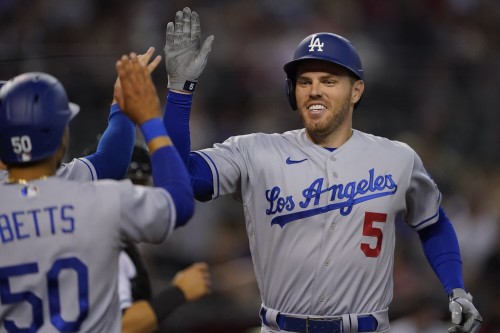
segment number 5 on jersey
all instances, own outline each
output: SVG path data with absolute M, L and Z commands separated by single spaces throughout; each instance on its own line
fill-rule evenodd
M 383 233 L 381 228 L 378 228 L 373 225 L 374 222 L 380 222 L 385 223 L 387 219 L 387 214 L 370 212 L 366 212 L 363 225 L 363 236 L 376 237 L 376 244 L 374 248 L 370 247 L 370 244 L 366 243 L 361 243 L 360 246 L 361 249 L 367 257 L 377 257 L 380 253 L 382 245 L 383 237 Z

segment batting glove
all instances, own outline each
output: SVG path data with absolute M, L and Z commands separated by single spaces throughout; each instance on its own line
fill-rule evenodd
M 454 325 L 447 330 L 451 333 L 475 333 L 479 332 L 483 320 L 477 309 L 475 307 L 472 302 L 472 297 L 470 293 L 466 293 L 463 289 L 457 288 L 452 290 L 450 297 L 449 309 L 451 313 L 451 318 Z
M 187 7 L 182 10 L 177 12 L 175 18 L 175 23 L 169 22 L 166 29 L 166 44 L 164 48 L 165 56 L 166 68 L 168 76 L 168 89 L 180 90 L 188 92 L 193 92 L 199 77 L 203 71 L 206 65 L 209 53 L 214 39 L 213 35 L 207 37 L 201 48 L 201 29 L 199 16 L 196 12 L 192 11 Z

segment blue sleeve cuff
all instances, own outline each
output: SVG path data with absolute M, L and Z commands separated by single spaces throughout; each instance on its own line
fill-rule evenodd
M 142 132 L 146 142 L 147 143 L 159 136 L 166 136 L 168 135 L 166 130 L 161 119 L 162 118 L 153 118 L 149 120 L 140 125 L 141 132 Z

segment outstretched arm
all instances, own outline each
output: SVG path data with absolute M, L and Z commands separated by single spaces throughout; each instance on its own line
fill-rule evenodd
M 151 160 L 154 185 L 165 189 L 171 196 L 176 209 L 176 227 L 183 225 L 190 219 L 194 212 L 194 205 L 193 194 L 187 171 L 171 141 L 162 122 L 158 96 L 147 69 L 140 65 L 135 54 L 128 56 L 124 55 L 116 64 L 122 87 L 122 95 L 114 93 L 124 113 L 135 123 L 139 125 L 149 149 Z
M 99 141 L 96 151 L 85 158 L 91 162 L 95 167 L 98 179 L 121 179 L 125 176 L 132 154 L 135 137 L 135 125 L 121 110 L 115 98 L 114 99 L 110 111 L 107 127 Z M 161 60 L 161 56 L 156 56 L 150 64 L 149 62 L 155 50 L 152 46 L 145 54 L 138 56 L 140 65 L 147 67 L 149 72 L 152 72 L 158 65 Z M 118 77 L 114 87 L 115 94 L 121 95 L 121 85 Z
M 171 22 L 167 24 L 166 34 L 165 57 L 169 90 L 164 116 L 164 123 L 171 136 L 172 140 L 182 159 L 188 168 L 196 199 L 203 201 L 209 200 L 213 194 L 212 175 L 209 166 L 199 155 L 190 153 L 190 139 L 189 122 L 194 88 L 199 77 L 205 68 L 214 37 L 209 35 L 201 46 L 201 28 L 199 15 L 187 7 L 176 13 L 175 23 Z

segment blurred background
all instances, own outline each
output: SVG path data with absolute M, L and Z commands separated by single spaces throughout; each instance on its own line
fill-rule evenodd
M 152 45 L 162 56 L 166 23 L 174 19 L 176 11 L 188 6 L 200 14 L 203 38 L 213 33 L 215 40 L 206 69 L 200 78 L 195 94 L 191 124 L 193 149 L 205 148 L 232 135 L 254 132 L 280 132 L 301 127 L 297 115 L 289 108 L 285 97 L 283 64 L 291 59 L 296 46 L 306 35 L 321 31 L 337 32 L 351 40 L 361 55 L 366 77 L 364 101 L 354 114 L 354 128 L 409 143 L 418 153 L 443 193 L 443 205 L 455 226 L 461 246 L 466 284 L 485 320 L 481 333 L 500 332 L 500 198 L 500 0 L 209 0 L 143 0 L 139 1 L 55 0 L 0 0 L 0 79 L 6 80 L 22 72 L 41 71 L 50 73 L 62 81 L 71 100 L 82 107 L 77 121 L 72 123 L 72 148 L 67 158 L 77 157 L 105 128 L 115 80 L 115 61 L 123 54 L 132 51 L 143 53 Z M 166 285 L 177 271 L 196 261 L 206 261 L 211 265 L 215 288 L 212 295 L 178 309 L 166 322 L 163 332 L 250 332 L 259 325 L 260 296 L 256 287 L 241 207 L 229 197 L 212 203 L 198 204 L 194 219 L 163 244 L 141 246 L 157 291 Z M 395 289 L 391 312 L 394 333 L 444 332 L 448 325 L 447 298 L 424 258 L 417 235 L 401 224 L 398 228 L 394 274 Z M 165 67 L 163 61 L 152 75 L 163 104 L 167 94 Z

